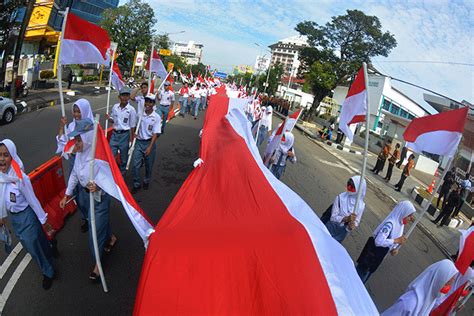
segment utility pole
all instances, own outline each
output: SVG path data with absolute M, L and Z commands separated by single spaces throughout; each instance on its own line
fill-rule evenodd
M 28 0 L 24 18 L 17 38 L 15 51 L 14 56 L 13 64 L 12 79 L 12 83 L 10 92 L 10 96 L 15 103 L 16 97 L 16 82 L 18 75 L 19 60 L 20 58 L 21 50 L 26 32 L 27 27 L 29 23 L 34 7 L 36 1 L 32 0 Z

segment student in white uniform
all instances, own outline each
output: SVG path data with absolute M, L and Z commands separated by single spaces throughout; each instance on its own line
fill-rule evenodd
M 398 247 L 406 242 L 407 239 L 403 236 L 405 224 L 414 221 L 414 213 L 417 211 L 410 201 L 400 201 L 386 218 L 376 229 L 373 234 L 368 240 L 357 261 L 356 269 L 363 283 L 366 283 L 369 278 L 378 268 L 389 251 L 393 257 L 398 254 Z
M 287 161 L 288 160 L 293 163 L 295 163 L 296 159 L 294 147 L 294 135 L 290 132 L 285 132 L 282 138 L 281 142 L 279 146 L 275 151 L 271 160 L 272 166 L 271 164 L 270 170 L 274 176 L 278 179 L 280 179 L 286 169 Z
M 190 93 L 192 97 L 192 107 L 194 119 L 196 120 L 199 112 L 199 110 L 201 99 L 201 93 L 200 89 L 201 89 L 200 83 L 196 83 L 196 85 L 191 89 Z
M 163 90 L 158 93 L 158 97 L 160 104 L 158 108 L 158 113 L 161 117 L 162 121 L 162 125 L 161 132 L 164 133 L 166 123 L 170 109 L 170 106 L 175 103 L 175 96 L 174 91 L 171 90 L 170 82 L 166 81 L 164 84 L 164 90 Z
M 360 221 L 365 208 L 364 200 L 366 192 L 366 181 L 363 180 L 361 188 L 361 198 L 358 205 L 358 209 L 355 211 L 355 206 L 361 178 L 358 174 L 349 179 L 346 186 L 346 191 L 338 195 L 330 207 L 321 218 L 332 237 L 341 243 L 346 238 L 347 234 L 359 226 Z
M 150 94 L 145 97 L 145 109 L 137 136 L 136 134 L 137 139 L 133 155 L 133 187 L 131 193 L 134 194 L 139 190 L 141 186 L 140 167 L 143 160 L 145 167 L 145 175 L 143 183 L 143 189 L 148 190 L 150 181 L 151 181 L 152 171 L 156 153 L 156 141 L 161 132 L 161 118 L 153 109 L 155 102 L 155 95 Z
M 262 115 L 260 126 L 258 132 L 257 142 L 257 146 L 259 146 L 264 142 L 265 138 L 269 135 L 271 130 L 272 130 L 272 118 L 273 110 L 272 106 L 267 106 L 265 110 Z
M 10 139 L 5 139 L 0 142 L 0 226 L 5 225 L 6 217 L 9 216 L 13 230 L 21 244 L 38 265 L 43 275 L 42 287 L 47 291 L 52 285 L 55 274 L 52 257 L 52 246 L 43 231 L 43 227 L 48 234 L 52 233 L 52 228 L 47 222 L 47 215 L 42 207 L 35 194 L 30 179 L 23 170 L 23 164 L 17 153 L 15 144 Z
M 113 132 L 110 141 L 110 147 L 115 157 L 120 150 L 120 162 L 118 165 L 123 177 L 125 177 L 129 150 L 129 142 L 134 136 L 134 129 L 137 123 L 137 117 L 136 110 L 129 104 L 130 90 L 128 87 L 123 87 L 120 91 L 119 97 L 120 103 L 115 104 L 112 109 L 112 117 L 106 117 L 113 122 Z
M 396 302 L 396 303 L 382 313 L 381 316 L 428 316 L 432 310 L 438 298 L 445 295 L 446 289 L 452 286 L 457 271 L 453 262 L 447 259 L 445 259 L 431 265 L 420 274 L 414 281 L 410 283 L 406 291 Z

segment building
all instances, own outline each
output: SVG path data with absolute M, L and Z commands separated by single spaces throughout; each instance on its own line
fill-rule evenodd
M 270 64 L 270 58 L 265 55 L 261 56 L 259 54 L 256 58 L 255 66 L 254 67 L 255 71 L 259 73 L 264 72 L 269 68 Z
M 290 77 L 294 77 L 297 75 L 300 64 L 299 57 L 299 52 L 303 47 L 308 46 L 306 37 L 298 35 L 299 36 L 294 36 L 283 39 L 274 44 L 270 45 L 271 53 L 272 53 L 270 66 L 274 66 L 278 63 L 282 65 L 284 70 L 283 76 Z
M 233 68 L 233 72 L 232 72 L 234 75 L 243 74 L 249 73 L 252 74 L 254 73 L 254 68 L 253 70 L 252 66 L 246 65 L 238 65 Z
M 119 0 L 82 0 L 78 1 L 72 1 L 71 12 L 88 21 L 97 24 L 99 24 L 101 20 L 103 11 L 109 8 L 115 8 L 119 5 Z
M 174 43 L 172 51 L 173 53 L 186 59 L 186 62 L 191 65 L 196 65 L 200 63 L 202 59 L 203 44 L 195 43 L 194 41 L 190 41 L 186 43 L 182 42 L 178 42 Z

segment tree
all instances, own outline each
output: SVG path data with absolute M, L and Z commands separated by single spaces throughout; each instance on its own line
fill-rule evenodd
M 275 94 L 276 92 L 281 79 L 281 77 L 284 72 L 283 66 L 279 63 L 274 64 L 270 69 L 270 73 L 268 77 L 268 86 L 266 90 L 265 89 L 265 84 L 267 79 L 268 71 L 265 73 L 259 75 L 257 81 L 257 85 L 259 93 L 260 92 L 266 91 L 267 94 L 271 96 Z
M 156 22 L 154 12 L 150 5 L 140 0 L 130 0 L 126 3 L 116 8 L 105 9 L 103 13 L 103 18 L 101 22 L 101 27 L 108 31 L 111 40 L 118 43 L 118 47 L 119 55 L 117 60 L 122 69 L 131 69 L 135 53 L 135 51 L 146 51 L 151 48 L 151 44 L 153 32 L 153 27 Z
M 307 118 L 312 118 L 317 110 L 322 99 L 330 93 L 337 85 L 347 81 L 359 70 L 363 62 L 369 63 L 371 57 L 380 56 L 387 56 L 397 43 L 393 35 L 389 32 L 382 32 L 380 20 L 375 16 L 369 16 L 358 10 L 347 10 L 347 14 L 335 17 L 323 27 L 312 21 L 299 22 L 295 29 L 302 35 L 307 37 L 309 46 L 302 49 L 300 59 L 302 64 L 299 75 L 304 76 L 311 93 L 315 96 L 312 107 L 307 114 Z

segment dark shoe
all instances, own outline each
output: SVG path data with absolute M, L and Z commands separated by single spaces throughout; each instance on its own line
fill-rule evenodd
M 59 252 L 57 246 L 57 240 L 54 238 L 50 241 L 52 253 L 53 258 L 58 258 L 59 256 Z
M 81 227 L 81 232 L 84 233 L 88 232 L 89 229 L 88 220 L 84 219 L 81 221 L 83 221 Z
M 139 191 L 140 187 L 133 187 L 131 191 L 131 194 L 135 194 Z
M 144 190 L 148 190 L 149 188 L 149 183 L 145 183 L 144 182 L 143 187 Z
M 197 120 L 197 117 L 194 117 L 194 120 Z
M 89 276 L 89 280 L 90 280 L 94 283 L 98 283 L 100 279 L 100 276 L 94 272 L 92 271 Z
M 396 187 L 395 191 L 400 192 L 401 192 L 401 189 L 397 188 Z
M 109 240 L 105 246 L 104 247 L 104 251 L 106 254 L 110 254 L 112 249 L 113 249 L 116 244 L 118 240 L 117 237 L 112 245 L 111 240 L 110 238 Z
M 47 290 L 51 288 L 54 278 L 54 276 L 51 278 L 45 275 L 43 275 L 43 277 L 42 286 L 44 290 Z

